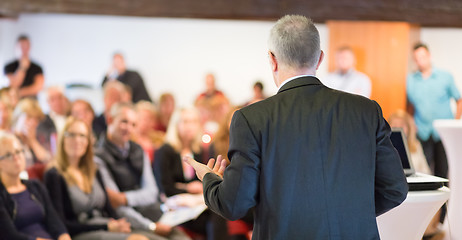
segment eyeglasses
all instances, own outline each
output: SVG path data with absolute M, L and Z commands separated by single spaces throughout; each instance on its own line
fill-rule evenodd
M 11 161 L 14 160 L 15 155 L 16 156 L 19 156 L 20 154 L 24 154 L 24 149 L 19 149 L 13 152 L 10 152 L 4 155 L 0 156 L 0 161 L 3 160 L 7 160 Z
M 64 132 L 64 137 L 71 138 L 77 138 L 84 139 L 88 139 L 88 136 L 84 134 L 71 132 Z

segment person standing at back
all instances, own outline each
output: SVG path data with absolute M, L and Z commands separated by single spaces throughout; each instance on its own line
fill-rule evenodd
M 27 35 L 22 35 L 18 37 L 17 44 L 18 49 L 20 53 L 19 59 L 9 63 L 4 68 L 4 72 L 9 80 L 9 87 L 13 88 L 18 90 L 18 94 L 20 98 L 28 97 L 37 98 L 37 94 L 41 91 L 44 85 L 44 77 L 42 68 L 36 63 L 30 60 L 30 41 Z
M 126 85 L 129 86 L 132 91 L 131 99 L 134 104 L 141 100 L 144 100 L 152 102 L 147 89 L 145 85 L 144 81 L 139 73 L 135 71 L 127 69 L 124 57 L 121 53 L 115 53 L 113 56 L 113 60 L 112 65 L 103 80 L 102 85 L 103 87 L 109 81 L 117 80 Z
M 417 136 L 422 144 L 423 150 L 428 163 L 434 175 L 446 178 L 448 173 L 448 166 L 447 159 L 444 147 L 438 134 L 433 127 L 433 121 L 437 119 L 453 119 L 454 115 L 451 109 L 450 103 L 451 99 L 457 100 L 457 107 L 456 118 L 460 118 L 462 114 L 462 99 L 452 76 L 449 72 L 440 69 L 433 66 L 431 62 L 431 55 L 427 46 L 421 43 L 417 43 L 414 47 L 413 58 L 417 66 L 417 71 L 408 75 L 407 80 L 407 97 L 414 111 L 414 116 L 417 127 Z
M 205 202 L 212 210 L 231 220 L 243 217 L 251 207 L 255 207 L 253 239 L 331 239 L 380 239 L 377 227 L 376 217 L 399 205 L 407 196 L 408 187 L 399 156 L 389 138 L 391 131 L 377 103 L 364 97 L 333 90 L 324 86 L 315 75 L 324 55 L 320 48 L 319 34 L 312 21 L 303 16 L 289 15 L 280 19 L 271 30 L 268 55 L 275 84 L 279 89 L 276 95 L 236 111 L 230 125 L 230 144 L 228 154 L 230 165 L 219 156 L 210 160 L 207 166 L 186 157 L 182 158 L 194 167 L 199 178 L 203 180 Z

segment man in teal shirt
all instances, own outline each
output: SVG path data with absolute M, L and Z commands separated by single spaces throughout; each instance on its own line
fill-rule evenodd
M 422 144 L 425 156 L 429 164 L 433 171 L 434 175 L 442 177 L 447 177 L 448 169 L 447 159 L 443 145 L 438 134 L 432 125 L 434 120 L 439 119 L 454 119 L 450 104 L 451 99 L 457 100 L 457 109 L 456 118 L 460 118 L 462 111 L 462 100 L 459 92 L 450 73 L 431 66 L 431 56 L 427 46 L 421 43 L 419 43 L 414 46 L 413 58 L 419 70 L 409 75 L 407 79 L 407 95 L 409 102 L 414 106 L 414 115 L 418 131 L 417 135 Z

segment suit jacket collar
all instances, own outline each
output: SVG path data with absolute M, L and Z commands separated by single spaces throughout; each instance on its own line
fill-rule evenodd
M 307 77 L 302 77 L 294 79 L 288 82 L 282 86 L 282 88 L 276 93 L 280 93 L 290 89 L 299 87 L 303 86 L 312 85 L 322 85 L 322 84 L 318 78 L 311 76 L 305 76 Z

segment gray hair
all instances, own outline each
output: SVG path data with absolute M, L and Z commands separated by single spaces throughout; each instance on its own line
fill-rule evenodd
M 109 114 L 112 119 L 116 118 L 121 114 L 122 110 L 126 108 L 131 110 L 135 112 L 136 112 L 135 106 L 131 103 L 127 102 L 119 102 L 112 105 Z
M 269 48 L 279 62 L 287 66 L 299 69 L 302 68 L 314 68 L 318 62 L 319 57 L 321 53 L 320 44 L 320 39 L 318 31 L 311 19 L 298 15 L 286 15 L 277 21 L 271 30 L 269 41 Z

